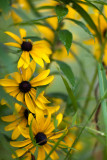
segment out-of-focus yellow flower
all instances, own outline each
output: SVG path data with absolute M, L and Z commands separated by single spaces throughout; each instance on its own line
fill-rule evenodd
M 68 147 L 72 147 L 73 144 L 76 138 L 76 136 L 72 134 L 72 130 L 71 132 L 68 132 L 64 138 L 64 140 L 66 144 Z M 79 141 L 79 143 L 78 141 L 74 148 L 78 151 L 81 151 L 83 148 L 83 143 Z M 72 150 L 71 151 L 72 153 Z
M 27 1 L 28 0 L 17 0 L 18 3 L 21 8 L 26 10 L 29 11 L 30 7 Z

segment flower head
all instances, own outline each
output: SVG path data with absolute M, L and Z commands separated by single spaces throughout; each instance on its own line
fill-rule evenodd
M 30 62 L 30 56 L 32 57 L 34 61 L 40 65 L 42 67 L 44 67 L 44 60 L 46 63 L 50 63 L 49 56 L 50 53 L 51 55 L 51 51 L 48 45 L 44 40 L 33 42 L 29 39 L 29 40 L 24 39 L 25 36 L 26 38 L 26 31 L 24 29 L 20 29 L 20 34 L 21 38 L 20 38 L 16 35 L 10 32 L 6 31 L 5 33 L 7 34 L 14 39 L 17 43 L 13 42 L 5 43 L 5 45 L 16 47 L 21 49 L 22 51 L 21 57 L 20 58 L 18 62 L 18 68 L 22 67 L 23 65 L 23 68 L 27 68 L 29 66 Z
M 46 85 L 53 81 L 54 76 L 48 76 L 50 72 L 49 68 L 48 70 L 46 70 L 42 71 L 39 75 L 32 79 L 31 79 L 33 72 L 34 74 L 35 68 L 35 63 L 32 61 L 29 67 L 26 69 L 20 68 L 22 69 L 18 72 L 15 72 L 11 74 L 7 75 L 11 77 L 11 79 L 7 77 L 3 79 L 0 80 L 0 85 L 4 87 L 5 91 L 9 93 L 11 96 L 15 97 L 18 101 L 25 102 L 27 106 L 32 106 L 28 108 L 30 108 L 31 112 L 35 113 L 34 107 L 35 109 L 34 103 L 36 97 L 36 87 Z M 45 101 L 45 103 L 49 102 L 43 97 L 43 95 L 42 93 L 41 101 Z M 37 102 L 35 102 L 38 105 L 36 106 L 40 106 L 40 100 L 37 100 Z
M 35 154 L 33 153 L 37 150 L 36 149 L 38 145 L 38 155 L 37 160 L 41 159 L 44 160 L 45 158 L 45 150 L 48 155 L 51 150 L 53 148 L 51 148 L 57 140 L 59 138 L 68 130 L 66 129 L 62 131 L 54 132 L 55 126 L 54 127 L 54 122 L 51 121 L 51 115 L 50 113 L 46 119 L 41 111 L 39 115 L 38 113 L 35 119 L 32 115 L 33 114 L 29 114 L 28 122 L 30 126 L 30 124 L 32 124 L 33 140 L 32 142 L 32 140 L 29 133 L 29 128 L 24 128 L 24 129 L 20 127 L 20 131 L 22 135 L 27 139 L 23 141 L 11 142 L 9 143 L 14 147 L 18 147 L 21 149 L 16 150 L 16 154 L 18 158 L 19 157 L 23 156 L 31 160 L 31 154 Z M 61 113 L 56 116 L 56 120 L 58 121 L 57 126 L 61 123 L 62 119 L 62 115 Z M 58 156 L 56 152 L 55 151 L 50 155 L 51 159 L 58 159 Z M 16 158 L 16 156 L 14 155 L 11 156 L 14 158 Z M 36 144 L 35 145 L 33 141 L 35 141 Z

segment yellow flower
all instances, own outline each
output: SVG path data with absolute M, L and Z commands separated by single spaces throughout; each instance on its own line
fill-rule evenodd
M 37 160 L 44 160 L 45 158 L 45 151 L 48 155 L 52 149 L 51 145 L 52 147 L 54 145 L 54 141 L 55 143 L 59 137 L 60 138 L 63 134 L 67 132 L 67 129 L 66 129 L 62 131 L 55 132 L 54 129 L 55 129 L 54 122 L 51 121 L 51 113 L 50 115 L 49 113 L 47 118 L 45 118 L 42 112 L 38 112 L 40 113 L 36 115 L 36 120 L 31 113 L 30 115 L 29 113 L 28 122 L 30 126 L 31 122 L 32 122 L 33 141 L 34 140 L 35 140 L 37 145 L 34 144 L 31 139 L 29 132 L 29 128 L 21 128 L 20 126 L 20 131 L 22 135 L 27 139 L 23 141 L 19 141 L 15 142 L 13 141 L 9 143 L 14 147 L 18 147 L 21 149 L 16 150 L 16 153 L 17 157 L 26 157 L 25 160 L 29 159 L 30 160 L 31 160 L 31 154 L 35 154 L 33 153 L 35 152 L 37 147 L 38 147 L 38 153 Z M 51 159 L 55 160 L 60 159 L 55 151 L 50 155 Z M 56 116 L 57 123 L 58 121 L 57 126 L 61 123 L 62 119 L 62 115 L 61 113 Z M 11 156 L 14 158 L 16 158 L 16 156 L 14 155 Z
M 34 74 L 35 69 L 35 65 L 34 61 L 32 61 L 27 69 L 25 69 L 21 68 L 19 72 L 16 72 L 12 73 L 9 75 L 7 75 L 12 77 L 12 79 L 10 79 L 7 77 L 3 79 L 0 80 L 0 85 L 4 87 L 5 91 L 9 93 L 11 96 L 16 97 L 16 99 L 22 102 L 24 102 L 24 100 L 27 106 L 31 106 L 32 112 L 34 112 L 33 109 L 34 108 L 33 105 L 34 105 L 33 102 L 36 97 L 36 87 L 46 85 L 53 81 L 54 76 L 48 76 L 50 72 L 49 68 L 48 70 L 45 70 L 40 73 L 40 74 L 32 79 L 31 79 L 33 72 Z
M 15 104 L 15 112 L 11 115 L 1 117 L 2 120 L 6 122 L 12 122 L 4 128 L 6 130 L 4 131 L 9 131 L 13 130 L 12 135 L 12 140 L 13 140 L 17 139 L 20 135 L 20 131 L 18 127 L 19 126 L 26 127 L 28 119 L 28 113 L 29 111 L 24 107 L 18 104 Z
M 30 7 L 27 1 L 28 0 L 17 0 L 18 3 L 21 8 L 26 10 L 29 11 Z
M 5 33 L 7 34 L 14 39 L 17 43 L 13 42 L 4 43 L 6 44 L 4 45 L 12 46 L 18 48 L 19 48 L 23 51 L 22 52 L 21 56 L 18 62 L 18 68 L 22 67 L 27 68 L 29 66 L 30 62 L 30 56 L 32 57 L 34 61 L 40 65 L 42 67 L 44 67 L 44 64 L 43 59 L 46 63 L 50 63 L 49 55 L 51 54 L 51 51 L 48 45 L 44 40 L 33 42 L 31 40 L 27 40 L 23 38 L 26 37 L 26 31 L 23 29 L 19 29 L 21 38 L 20 38 L 16 35 L 10 32 L 6 31 Z
M 15 106 L 15 112 L 11 115 L 1 117 L 2 120 L 6 122 L 11 122 L 11 124 L 10 124 L 5 127 L 5 131 L 8 131 L 13 130 L 12 135 L 12 140 L 17 139 L 20 135 L 20 133 L 19 126 L 24 127 L 26 127 L 28 124 L 28 117 L 31 112 L 35 110 L 36 111 L 32 113 L 35 113 L 33 114 L 34 116 L 40 112 L 40 110 L 44 111 L 44 114 L 48 114 L 48 112 L 51 114 L 57 112 L 59 110 L 60 106 L 53 106 L 55 107 L 50 106 L 48 107 L 45 103 L 49 102 L 43 95 L 43 93 L 41 93 L 37 98 L 35 101 L 34 105 L 32 106 L 28 106 L 28 109 L 24 107 L 23 106 L 16 103 Z M 37 107 L 37 111 L 36 109 Z M 34 107 L 36 108 L 33 108 Z
M 72 147 L 72 145 L 74 142 L 76 138 L 76 136 L 69 132 L 70 133 L 66 133 L 68 134 L 64 137 L 64 140 L 66 144 L 68 147 Z M 81 151 L 83 149 L 83 145 L 82 142 L 77 142 L 77 143 L 74 148 L 78 151 Z M 72 153 L 72 150 L 71 151 Z

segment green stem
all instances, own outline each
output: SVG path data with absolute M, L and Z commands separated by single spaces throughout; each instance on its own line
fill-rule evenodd
M 84 67 L 81 61 L 78 57 L 74 52 L 74 50 L 73 52 L 70 48 L 70 52 L 74 57 L 78 63 L 85 78 L 85 79 L 89 86 L 90 86 L 90 82 L 89 82 L 88 78 L 84 69 Z
M 84 105 L 83 109 L 85 112 L 88 106 L 89 100 L 91 99 L 89 99 L 91 95 L 95 82 L 97 75 L 98 72 L 97 69 L 96 67 L 95 72 L 90 86 L 86 97 L 87 97 Z M 85 115 L 83 113 L 82 117 L 83 119 Z
M 75 146 L 77 143 L 81 135 L 89 122 L 93 116 L 96 111 L 98 107 L 101 102 L 101 100 L 99 100 L 99 102 L 96 106 L 94 110 L 92 112 L 88 118 L 88 119 L 85 124 L 81 130 L 79 134 L 75 140 L 72 146 L 72 148 L 75 147 Z M 67 154 L 64 160 L 68 160 L 66 159 L 71 160 L 72 159 L 71 156 L 70 151 L 71 153 L 71 149 L 70 149 Z

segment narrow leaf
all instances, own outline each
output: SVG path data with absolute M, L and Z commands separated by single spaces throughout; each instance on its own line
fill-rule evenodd
M 71 68 L 67 63 L 60 61 L 56 60 L 56 61 L 60 67 L 61 70 L 67 78 L 73 87 L 75 84 L 75 78 Z

